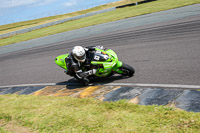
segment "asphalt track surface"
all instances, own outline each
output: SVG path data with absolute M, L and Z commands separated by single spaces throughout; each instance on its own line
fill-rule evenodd
M 70 52 L 73 46 L 80 45 L 84 46 L 93 45 L 103 45 L 104 47 L 113 49 L 117 54 L 120 60 L 134 67 L 136 71 L 135 76 L 124 79 L 120 76 L 117 75 L 107 79 L 102 79 L 100 83 L 132 83 L 155 84 L 173 84 L 196 85 L 200 85 L 200 15 L 196 15 L 179 19 L 135 27 L 127 29 L 104 33 L 77 39 L 62 41 L 57 43 L 9 53 L 0 55 L 0 86 L 9 85 L 25 84 L 44 83 L 76 82 L 70 77 L 65 75 L 62 69 L 57 66 L 54 62 L 56 56 Z

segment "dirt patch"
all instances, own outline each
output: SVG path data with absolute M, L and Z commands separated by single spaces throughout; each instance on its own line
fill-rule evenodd
M 38 133 L 35 131 L 31 131 L 28 127 L 24 127 L 19 125 L 15 122 L 9 122 L 7 123 L 3 121 L 0 121 L 0 127 L 2 127 L 7 131 L 13 133 Z

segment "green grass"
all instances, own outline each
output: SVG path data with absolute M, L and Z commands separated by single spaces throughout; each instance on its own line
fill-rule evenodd
M 5 128 L 0 127 L 0 133 L 7 133 L 9 132 L 4 129 Z
M 101 133 L 104 132 L 108 133 L 137 132 L 200 132 L 200 113 L 196 113 L 183 111 L 164 106 L 144 106 L 132 104 L 124 100 L 116 102 L 103 102 L 98 100 L 92 99 L 86 99 L 67 97 L 39 96 L 17 95 L 0 95 L 0 121 L 4 121 L 4 126 L 8 123 L 15 123 L 20 126 L 32 131 L 43 132 L 82 132 L 80 133 L 89 132 Z M 5 130 L 9 131 L 13 130 L 11 125 L 9 130 L 8 126 Z
M 157 1 L 140 5 L 131 7 L 128 7 L 105 13 L 80 19 L 78 20 L 71 21 L 61 24 L 52 26 L 37 30 L 22 34 L 21 34 L 6 38 L 0 40 L 1 41 L 0 46 L 2 46 L 19 42 L 36 38 L 50 35 L 62 32 L 68 31 L 85 27 L 104 23 L 112 21 L 114 21 L 131 17 L 161 11 L 170 9 L 180 7 L 197 3 L 200 3 L 200 0 L 157 0 Z

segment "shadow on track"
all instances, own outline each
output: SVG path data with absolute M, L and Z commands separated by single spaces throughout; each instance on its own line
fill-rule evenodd
M 102 85 L 106 84 L 111 83 L 114 81 L 128 78 L 130 77 L 126 77 L 119 75 L 115 76 L 114 76 L 102 78 L 98 78 L 94 77 L 96 78 L 91 78 L 90 80 L 91 84 L 88 86 L 98 85 Z M 74 89 L 78 88 L 87 87 L 83 85 L 78 81 L 74 78 L 70 79 L 67 81 L 60 82 L 55 84 L 58 85 L 66 85 L 68 89 Z

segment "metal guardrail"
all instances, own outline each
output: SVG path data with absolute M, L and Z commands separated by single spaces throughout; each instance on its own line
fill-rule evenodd
M 79 19 L 86 17 L 87 17 L 103 13 L 111 11 L 117 9 L 114 7 L 112 8 L 110 8 L 102 10 L 89 13 L 73 17 L 69 18 L 67 18 L 60 20 L 44 24 L 28 28 L 19 30 L 17 31 L 12 32 L 0 35 L 0 38 L 4 38 L 12 36 L 19 34 L 25 33 L 28 32 L 39 29 L 50 26 L 63 23 L 69 21 Z

